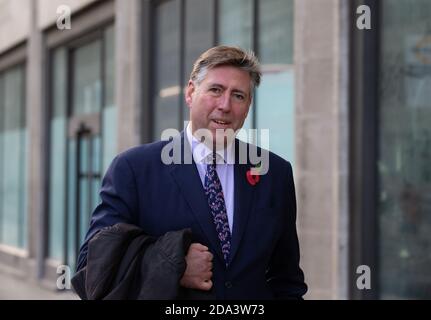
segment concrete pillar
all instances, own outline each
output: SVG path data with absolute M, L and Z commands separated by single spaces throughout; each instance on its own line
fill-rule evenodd
M 296 114 L 295 118 L 296 128 L 296 160 L 295 176 L 298 207 L 298 226 L 301 249 L 301 262 L 309 287 L 309 291 L 305 298 L 312 299 L 346 299 L 348 294 L 348 192 L 347 184 L 348 170 L 348 2 L 343 0 L 295 0 L 295 43 L 294 47 Z
M 136 145 L 140 143 L 141 117 L 141 108 L 142 100 L 141 96 L 142 88 L 142 73 L 141 69 L 142 61 L 141 46 L 142 40 L 142 27 L 141 18 L 142 0 L 129 0 L 127 1 L 116 1 L 115 6 L 116 62 L 116 102 L 118 110 L 118 146 L 119 152 Z

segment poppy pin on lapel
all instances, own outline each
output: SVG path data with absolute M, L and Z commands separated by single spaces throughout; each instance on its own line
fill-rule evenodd
M 255 166 L 247 171 L 246 173 L 246 177 L 248 182 L 251 186 L 254 186 L 259 182 L 260 178 L 260 171 L 261 163 L 260 163 L 256 166 Z

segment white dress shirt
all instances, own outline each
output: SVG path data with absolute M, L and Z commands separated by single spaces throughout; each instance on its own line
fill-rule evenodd
M 216 170 L 221 183 L 225 202 L 229 225 L 231 233 L 233 229 L 234 201 L 234 151 L 233 153 L 234 143 L 231 143 L 227 148 L 220 150 L 216 150 L 217 155 L 216 166 Z M 212 150 L 193 136 L 191 129 L 191 123 L 189 122 L 186 129 L 187 139 L 190 144 L 193 155 L 193 158 L 196 164 L 203 187 L 204 188 L 207 165 L 211 159 Z

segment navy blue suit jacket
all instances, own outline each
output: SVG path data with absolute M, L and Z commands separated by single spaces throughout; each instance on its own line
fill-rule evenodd
M 226 268 L 220 246 L 199 175 L 195 164 L 164 164 L 161 160 L 161 151 L 168 141 L 160 141 L 136 147 L 122 153 L 113 160 L 103 180 L 100 194 L 102 201 L 94 211 L 85 241 L 80 250 L 78 261 L 78 270 L 85 266 L 88 242 L 100 228 L 122 222 L 138 225 L 149 235 L 160 236 L 169 231 L 191 228 L 193 235 L 193 241 L 207 246 L 214 256 L 213 265 L 213 282 L 216 299 L 252 299 L 301 298 L 307 290 L 303 273 L 299 265 L 299 248 L 296 227 L 296 200 L 291 164 L 273 153 L 269 153 L 269 169 L 267 174 L 260 177 L 259 182 L 253 187 L 246 178 L 246 172 L 251 168 L 251 164 L 234 164 L 234 218 L 229 266 Z M 184 132 L 178 137 L 184 145 Z M 235 140 L 236 151 L 242 142 Z M 186 139 L 186 147 L 190 148 Z

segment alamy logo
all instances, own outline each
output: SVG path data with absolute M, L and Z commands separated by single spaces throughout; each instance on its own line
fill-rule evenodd
M 161 140 L 170 142 L 163 147 L 161 154 L 161 162 L 167 165 L 172 164 L 192 164 L 192 157 L 195 158 L 200 154 L 204 154 L 206 148 L 220 148 L 220 146 L 230 145 L 236 137 L 245 142 L 250 142 L 254 140 L 259 140 L 261 148 L 259 154 L 257 145 L 252 144 L 248 145 L 244 143 L 239 144 L 238 150 L 233 149 L 233 158 L 230 160 L 226 160 L 226 164 L 241 164 L 259 165 L 259 167 L 254 167 L 250 169 L 252 175 L 264 175 L 268 172 L 269 166 L 269 129 L 240 129 L 236 131 L 232 129 L 216 129 L 215 136 L 211 130 L 203 128 L 197 130 L 192 134 L 199 142 L 192 152 L 189 148 L 178 139 L 180 132 L 176 129 L 170 128 L 163 131 L 161 135 Z M 188 121 L 184 123 L 187 128 Z
M 57 28 L 60 30 L 70 30 L 71 28 L 71 9 L 69 6 L 65 5 L 60 5 L 59 7 L 58 5 L 56 12 L 58 16 L 57 21 Z
M 57 278 L 56 286 L 57 285 L 58 290 L 63 290 L 67 289 L 67 290 L 71 289 L 71 271 L 69 266 L 65 265 L 59 265 L 57 268 L 57 274 L 61 275 Z
M 363 29 L 370 30 L 371 28 L 371 10 L 369 6 L 365 5 L 362 5 L 357 8 L 356 13 L 360 15 L 357 20 L 356 24 L 358 29 L 361 30 L 365 30 Z
M 356 272 L 356 273 L 361 275 L 357 278 L 356 285 L 359 290 L 370 290 L 371 288 L 371 270 L 369 266 L 365 265 L 361 265 L 357 267 Z

